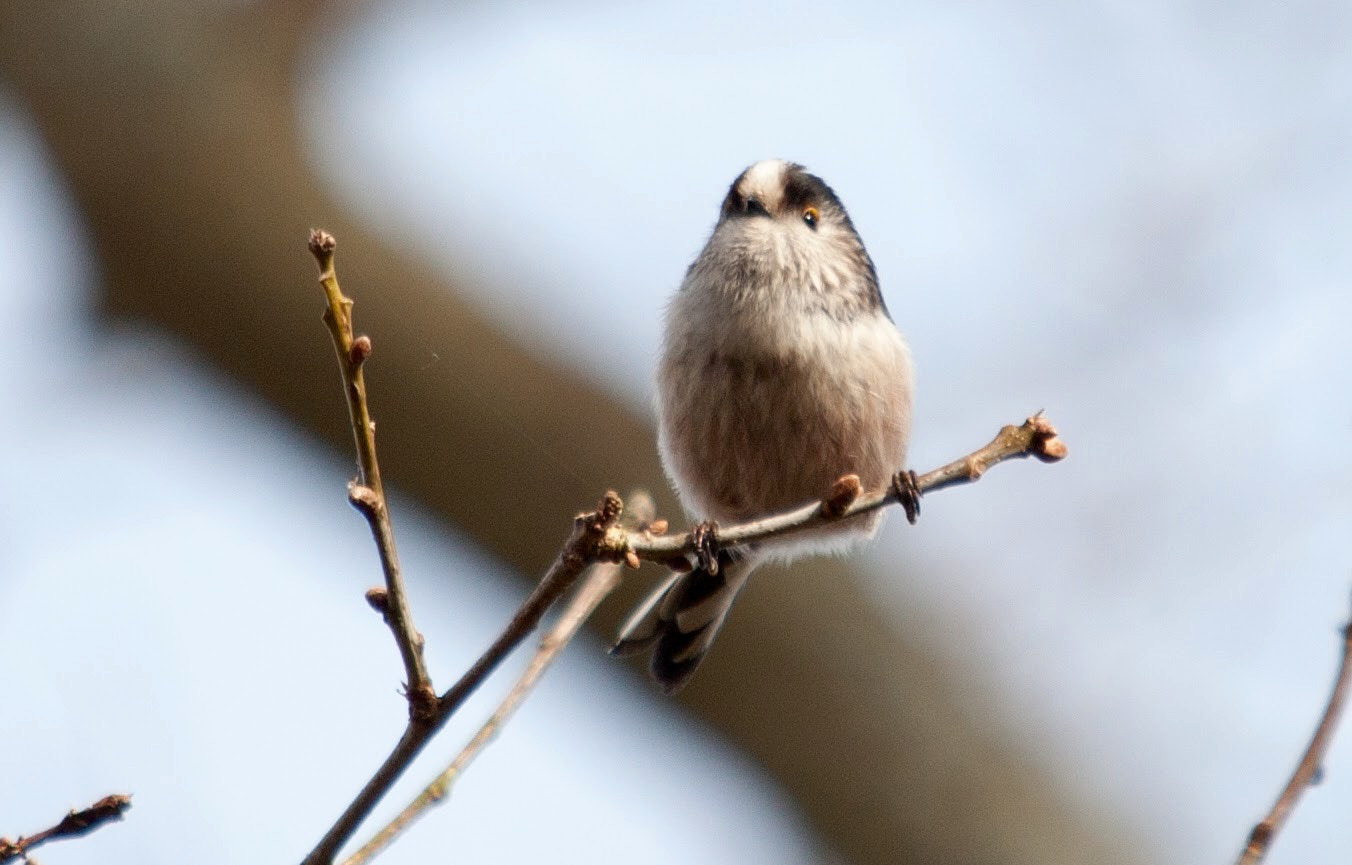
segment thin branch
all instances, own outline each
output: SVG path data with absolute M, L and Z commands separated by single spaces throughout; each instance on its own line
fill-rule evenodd
M 311 234 L 310 249 L 318 261 L 329 305 L 326 317 L 342 369 L 364 482 L 351 485 L 350 498 L 367 516 L 381 554 L 387 592 L 368 594 L 368 601 L 386 617 L 403 653 L 410 680 L 410 721 L 389 756 L 302 863 L 306 865 L 332 865 L 338 852 L 426 745 L 477 688 L 536 627 L 550 607 L 573 586 L 584 571 L 596 562 L 625 563 L 636 568 L 641 558 L 676 565 L 696 549 L 696 533 L 662 538 L 664 522 L 658 520 L 632 531 L 618 525 L 624 504 L 615 492 L 608 492 L 595 511 L 577 516 L 572 533 L 552 565 L 494 642 L 451 688 L 436 698 L 422 663 L 422 639 L 413 628 L 404 594 L 375 457 L 374 428 L 368 412 L 361 368 L 372 349 L 368 337 L 351 337 L 351 300 L 341 294 L 333 267 L 334 238 L 318 229 Z M 909 472 L 899 472 L 890 489 L 862 495 L 857 479 L 842 478 L 822 501 L 778 515 L 719 529 L 718 542 L 723 549 L 799 531 L 899 503 L 914 517 L 920 494 L 978 480 L 989 467 L 1009 459 L 1034 456 L 1047 463 L 1062 459 L 1067 452 L 1050 421 L 1039 412 L 1020 426 L 1005 426 L 991 443 L 969 455 L 917 478 Z
M 620 583 L 621 565 L 604 563 L 593 567 L 553 627 L 541 640 L 538 648 L 526 670 L 497 709 L 447 767 L 394 818 L 354 854 L 343 861 L 342 865 L 365 865 L 382 852 L 429 811 L 448 797 L 453 785 L 473 761 L 496 736 L 533 689 L 543 674 L 598 606 Z
M 303 865 L 331 865 L 338 851 L 430 739 L 503 659 L 531 633 L 550 606 L 569 588 L 588 565 L 600 561 L 636 563 L 637 558 L 671 563 L 696 550 L 693 535 L 658 537 L 656 531 L 622 529 L 617 522 L 623 506 L 617 494 L 609 492 L 596 512 L 577 517 L 573 533 L 550 569 L 493 644 L 453 687 L 440 697 L 436 714 L 427 726 L 410 726 L 380 769 L 306 859 Z M 1020 426 L 1005 426 L 991 443 L 967 456 L 917 478 L 915 488 L 921 493 L 975 481 L 991 466 L 1010 459 L 1033 456 L 1050 463 L 1065 457 L 1067 451 L 1049 420 L 1039 413 Z M 885 491 L 869 494 L 846 504 L 835 489 L 828 500 L 750 523 L 719 528 L 719 543 L 723 548 L 808 529 L 830 520 L 843 519 L 905 500 L 902 484 Z
M 349 499 L 367 520 L 378 550 L 385 579 L 386 605 L 383 615 L 393 634 L 405 666 L 410 716 L 417 723 L 429 723 L 435 712 L 435 692 L 423 658 L 423 639 L 414 626 L 407 599 L 375 448 L 375 425 L 368 406 L 363 368 L 372 351 L 372 341 L 365 335 L 354 337 L 352 322 L 353 301 L 342 294 L 334 266 L 335 239 L 326 231 L 312 230 L 308 246 L 320 268 L 319 280 L 325 292 L 327 304 L 324 320 L 330 332 L 343 380 L 358 457 L 360 478 L 349 485 Z
M 1245 847 L 1237 861 L 1237 865 L 1255 865 L 1264 859 L 1276 834 L 1280 831 L 1306 789 L 1315 781 L 1338 724 L 1352 684 L 1352 621 L 1342 628 L 1343 644 L 1340 665 L 1333 688 L 1311 740 L 1287 784 L 1269 812 L 1251 831 Z
M 605 548 L 604 543 L 623 510 L 618 494 L 608 492 L 595 512 L 581 514 L 575 519 L 573 532 L 544 577 L 516 612 L 506 628 L 465 674 L 439 698 L 432 718 L 427 723 L 417 724 L 411 719 L 396 747 L 358 795 L 305 859 L 303 865 L 330 865 L 341 848 L 430 740 L 506 657 L 530 634 L 553 603 L 573 585 L 585 569 L 593 562 L 616 559 Z
M 990 443 L 969 455 L 915 478 L 915 493 L 923 494 L 976 481 L 992 466 L 1007 460 L 1032 456 L 1044 462 L 1055 462 L 1065 457 L 1068 451 L 1050 420 L 1041 411 L 1018 426 L 1005 426 Z M 857 480 L 854 485 L 838 483 L 823 501 L 802 506 L 794 510 L 738 525 L 719 527 L 717 537 L 719 546 L 726 549 L 768 538 L 799 532 L 824 524 L 866 513 L 893 504 L 904 504 L 907 498 L 905 484 L 895 483 L 884 490 L 859 495 Z M 671 563 L 697 552 L 693 533 L 681 536 L 659 537 L 640 532 L 611 540 L 617 549 L 631 551 L 641 559 Z M 852 494 L 857 495 L 851 500 L 841 501 Z
M 344 861 L 341 865 L 363 865 L 377 856 L 431 809 L 447 798 L 453 785 L 478 755 L 491 741 L 529 695 L 545 672 L 599 605 L 621 582 L 620 564 L 607 562 L 593 566 L 551 630 L 541 639 L 535 654 L 524 672 L 493 714 L 448 766 L 394 818 L 355 853 Z M 665 521 L 655 523 L 655 504 L 645 492 L 635 491 L 630 496 L 628 515 L 641 531 L 654 527 L 664 531 Z M 625 562 L 636 569 L 638 561 L 627 557 Z
M 124 794 L 114 794 L 102 798 L 86 809 L 70 811 L 59 823 L 49 829 L 12 841 L 7 838 L 0 838 L 0 864 L 19 859 L 27 860 L 28 855 L 37 847 L 49 841 L 81 837 L 111 822 L 121 820 L 124 813 L 131 805 L 131 796 Z

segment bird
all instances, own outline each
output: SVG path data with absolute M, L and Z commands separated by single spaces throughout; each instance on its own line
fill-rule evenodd
M 823 498 L 844 475 L 856 474 L 864 491 L 881 489 L 903 472 L 912 422 L 913 370 L 910 350 L 884 304 L 874 264 L 840 199 L 823 180 L 796 163 L 771 158 L 750 166 L 737 177 L 724 197 L 714 229 L 667 307 L 655 391 L 659 450 L 665 470 L 688 514 L 699 522 L 693 534 L 702 550 L 688 572 L 673 572 L 626 620 L 611 651 L 622 656 L 649 651 L 651 675 L 667 694 L 682 688 L 707 654 L 736 597 L 755 567 L 769 560 L 787 561 L 808 553 L 840 552 L 875 533 L 883 516 L 877 511 L 840 520 L 805 532 L 726 550 L 717 548 L 717 525 L 748 521 Z

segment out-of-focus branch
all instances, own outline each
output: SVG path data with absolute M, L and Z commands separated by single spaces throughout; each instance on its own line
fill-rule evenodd
M 30 853 L 39 846 L 49 841 L 81 837 L 111 822 L 119 820 L 131 805 L 131 796 L 124 794 L 113 794 L 99 800 L 87 808 L 70 812 L 59 822 L 50 828 L 28 836 L 22 836 L 16 841 L 0 837 L 0 863 L 6 863 L 18 859 L 27 860 Z
M 436 695 L 423 658 L 423 637 L 416 631 L 408 604 L 377 457 L 375 442 L 375 427 L 367 401 L 363 367 L 372 352 L 372 341 L 365 335 L 354 337 L 352 322 L 352 300 L 342 294 L 334 268 L 335 239 L 328 232 L 313 230 L 308 245 L 321 270 L 319 280 L 325 292 L 327 307 L 323 317 L 331 335 L 343 381 L 358 457 L 360 478 L 349 485 L 349 499 L 367 520 L 378 550 L 385 581 L 385 594 L 382 615 L 393 633 L 405 666 L 410 717 L 420 724 L 427 724 L 436 712 Z
M 1352 620 L 1342 628 L 1343 644 L 1341 661 L 1334 685 L 1311 740 L 1288 782 L 1269 812 L 1251 831 L 1246 844 L 1237 861 L 1237 865 L 1255 865 L 1264 859 L 1276 834 L 1280 831 L 1306 789 L 1314 783 L 1338 725 L 1352 682 Z

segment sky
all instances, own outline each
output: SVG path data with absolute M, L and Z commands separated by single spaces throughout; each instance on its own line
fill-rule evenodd
M 1227 862 L 1285 780 L 1330 686 L 1350 594 L 1352 270 L 1351 10 L 1338 3 L 1226 4 L 1160 2 L 833 4 L 375 4 L 314 44 L 296 93 L 315 163 L 351 208 L 481 292 L 481 305 L 534 346 L 586 369 L 635 408 L 647 410 L 663 305 L 709 233 L 726 186 L 748 164 L 773 155 L 805 163 L 840 194 L 877 264 L 886 301 L 918 361 L 914 465 L 929 469 L 984 442 L 1002 425 L 1045 407 L 1072 450 L 1065 464 L 1001 466 L 973 489 L 928 500 L 918 528 L 894 518 L 866 556 L 878 602 L 964 674 L 957 698 L 1009 731 L 1089 802 L 1148 829 L 1160 862 Z M 0 712 L 0 764 L 34 785 L 0 800 L 1 833 L 28 831 L 81 800 L 131 786 L 139 810 L 95 845 L 67 844 L 60 862 L 181 861 L 186 844 L 219 862 L 246 859 L 263 844 L 301 851 L 379 757 L 402 705 L 387 685 L 398 666 L 386 633 L 349 597 L 369 583 L 375 561 L 340 492 L 349 467 L 159 335 L 93 328 L 87 307 L 97 263 L 71 255 L 78 219 L 32 132 L 10 105 L 0 118 L 0 308 L 24 347 L 14 424 L 0 426 L 0 446 L 19 455 L 0 531 L 0 679 L 25 702 Z M 640 861 L 812 861 L 822 853 L 752 766 L 686 719 L 630 698 L 595 646 L 569 654 L 444 810 L 393 849 L 385 862 L 421 860 L 448 831 L 477 859 L 493 851 L 606 861 L 643 849 Z M 1352 748 L 1340 741 L 1268 862 L 1340 863 L 1352 856 Z M 442 581 L 415 602 L 439 669 L 474 651 L 514 601 L 507 579 L 498 595 Z M 481 573 L 501 566 L 401 502 L 405 568 Z M 286 723 L 344 688 L 379 696 L 341 733 Z M 293 623 L 248 598 L 279 591 L 338 632 L 291 634 Z M 606 849 L 557 842 L 602 813 L 634 828 Z M 533 797 L 564 805 L 556 825 L 531 836 L 508 828 Z M 674 809 L 697 828 L 677 850 L 650 845 Z M 573 789 L 578 764 L 606 766 L 595 789 Z M 239 791 L 276 798 L 276 809 L 244 808 Z M 899 556 L 922 564 L 898 580 L 887 565 Z M 122 502 L 114 521 L 89 480 Z M 527 789 L 512 780 L 528 767 L 543 780 Z M 368 759 L 332 760 L 364 742 Z M 601 682 L 585 701 L 571 684 Z M 448 732 L 445 753 L 470 732 Z

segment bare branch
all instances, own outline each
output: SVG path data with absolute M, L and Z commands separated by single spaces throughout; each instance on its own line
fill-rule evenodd
M 355 853 L 344 861 L 341 865 L 364 865 L 382 852 L 433 807 L 445 800 L 455 782 L 484 748 L 490 743 L 535 687 L 541 677 L 603 600 L 618 586 L 621 580 L 621 566 L 612 562 L 593 566 L 572 599 L 560 615 L 555 625 L 542 639 L 529 665 L 494 713 L 445 769 L 394 818 Z M 637 520 L 639 527 L 651 529 L 654 524 L 654 502 L 646 493 L 636 492 L 630 495 L 630 515 Z
M 621 565 L 604 563 L 593 567 L 553 627 L 541 640 L 538 648 L 526 670 L 493 714 L 447 767 L 394 818 L 355 853 L 343 861 L 342 865 L 365 865 L 382 852 L 430 810 L 448 797 L 453 785 L 472 762 L 498 734 L 501 729 L 531 692 L 543 674 L 598 606 L 620 583 Z
M 423 639 L 414 626 L 403 583 L 393 531 L 382 483 L 375 447 L 375 425 L 368 406 L 363 368 L 373 349 L 369 336 L 353 336 L 352 315 L 353 301 L 342 294 L 334 266 L 335 238 L 326 231 L 313 230 L 310 237 L 309 248 L 320 268 L 320 280 L 328 303 L 324 318 L 332 339 L 343 381 L 359 462 L 359 480 L 349 485 L 349 499 L 367 520 L 378 550 L 385 579 L 386 601 L 383 615 L 394 636 L 405 666 L 410 716 L 416 723 L 429 724 L 436 711 L 435 692 L 423 658 Z
M 718 526 L 718 544 L 724 549 L 798 532 L 824 524 L 870 512 L 892 504 L 906 503 L 906 484 L 899 482 L 884 490 L 855 495 L 855 485 L 849 483 L 846 476 L 841 479 L 822 501 L 758 520 L 731 526 Z M 1006 460 L 1033 456 L 1044 462 L 1054 462 L 1064 458 L 1068 451 L 1051 422 L 1040 411 L 1019 426 L 1005 426 L 985 447 L 915 479 L 916 493 L 922 494 L 976 481 L 991 467 Z M 682 536 L 654 537 L 650 531 L 611 538 L 611 543 L 621 550 L 630 550 L 640 558 L 669 564 L 697 551 L 693 532 Z
M 575 520 L 573 533 L 544 577 L 516 612 L 502 633 L 461 678 L 439 698 L 431 720 L 421 724 L 410 721 L 397 745 L 367 784 L 304 861 L 304 865 L 329 865 L 360 824 L 431 739 L 503 660 L 530 634 L 553 603 L 572 587 L 589 564 L 605 560 L 614 561 L 619 557 L 605 549 L 604 542 L 621 515 L 622 503 L 617 493 L 608 492 L 594 512 L 581 514 Z
M 124 794 L 113 794 L 103 798 L 83 810 L 72 810 L 56 825 L 43 831 L 12 841 L 7 838 L 0 838 L 0 863 L 6 863 L 18 859 L 27 860 L 28 855 L 37 847 L 49 841 L 81 837 L 110 822 L 119 821 L 131 805 L 131 796 Z
M 430 739 L 503 659 L 532 632 L 549 607 L 570 588 L 585 568 L 598 561 L 628 561 L 631 553 L 642 559 L 678 564 L 695 548 L 693 533 L 671 537 L 655 536 L 658 522 L 631 531 L 617 525 L 623 506 L 617 494 L 609 492 L 595 512 L 578 516 L 573 533 L 555 562 L 494 643 L 453 687 L 441 696 L 433 719 L 424 728 L 411 726 L 375 775 L 307 858 L 303 865 L 330 865 L 337 852 Z M 991 443 L 967 456 L 917 478 L 916 487 L 921 493 L 975 481 L 991 466 L 1013 458 L 1033 456 L 1050 463 L 1065 457 L 1067 451 L 1049 420 L 1039 413 L 1020 426 L 1005 426 Z M 782 514 L 719 530 L 719 542 L 724 548 L 812 528 L 824 522 L 846 518 L 904 501 L 905 493 L 900 483 L 885 491 L 864 495 L 841 507 L 851 492 L 847 481 L 844 492 L 832 489 L 829 499 Z
M 1237 865 L 1255 865 L 1264 859 L 1276 834 L 1280 831 L 1306 789 L 1314 783 L 1320 772 L 1320 768 L 1335 732 L 1352 683 L 1352 621 L 1342 628 L 1343 644 L 1341 661 L 1333 688 L 1311 740 L 1284 789 L 1269 812 L 1251 831 L 1245 847 L 1237 861 Z
M 304 861 L 302 865 L 331 865 L 340 849 L 426 745 L 477 688 L 536 627 L 553 604 L 575 584 L 586 568 L 598 563 L 638 565 L 641 558 L 687 568 L 686 555 L 697 550 L 696 533 L 665 538 L 666 523 L 645 515 L 636 530 L 619 525 L 624 503 L 615 492 L 607 492 L 595 511 L 577 516 L 572 533 L 546 574 L 495 641 L 449 690 L 436 697 L 422 661 L 422 637 L 412 628 L 375 456 L 374 429 L 367 405 L 362 366 L 373 350 L 369 338 L 351 336 L 351 301 L 340 292 L 333 266 L 334 238 L 318 229 L 311 234 L 310 248 L 320 265 L 320 278 L 329 302 L 325 316 L 342 371 L 362 474 L 349 488 L 350 500 L 367 518 L 378 547 L 386 579 L 385 591 L 367 592 L 367 601 L 386 618 L 403 655 L 409 678 L 410 721 L 388 757 Z M 725 548 L 804 530 L 900 502 L 913 522 L 921 493 L 977 480 L 991 466 L 1011 458 L 1031 456 L 1053 463 L 1067 454 L 1051 422 L 1039 412 L 1020 426 L 1005 426 L 990 444 L 961 459 L 918 478 L 908 471 L 900 471 L 890 489 L 862 495 L 857 478 L 843 477 L 822 501 L 774 516 L 718 530 L 718 541 Z M 537 653 L 529 682 L 521 683 L 456 762 L 425 792 L 426 804 L 413 803 L 407 820 L 397 820 L 354 856 L 352 862 L 364 862 L 384 847 L 434 801 L 444 796 L 451 783 L 508 718 L 563 643 Z M 590 582 L 558 625 L 571 636 L 613 585 L 602 592 Z M 597 587 L 618 579 L 618 570 L 604 569 L 610 576 Z M 575 623 L 573 612 L 585 610 Z

